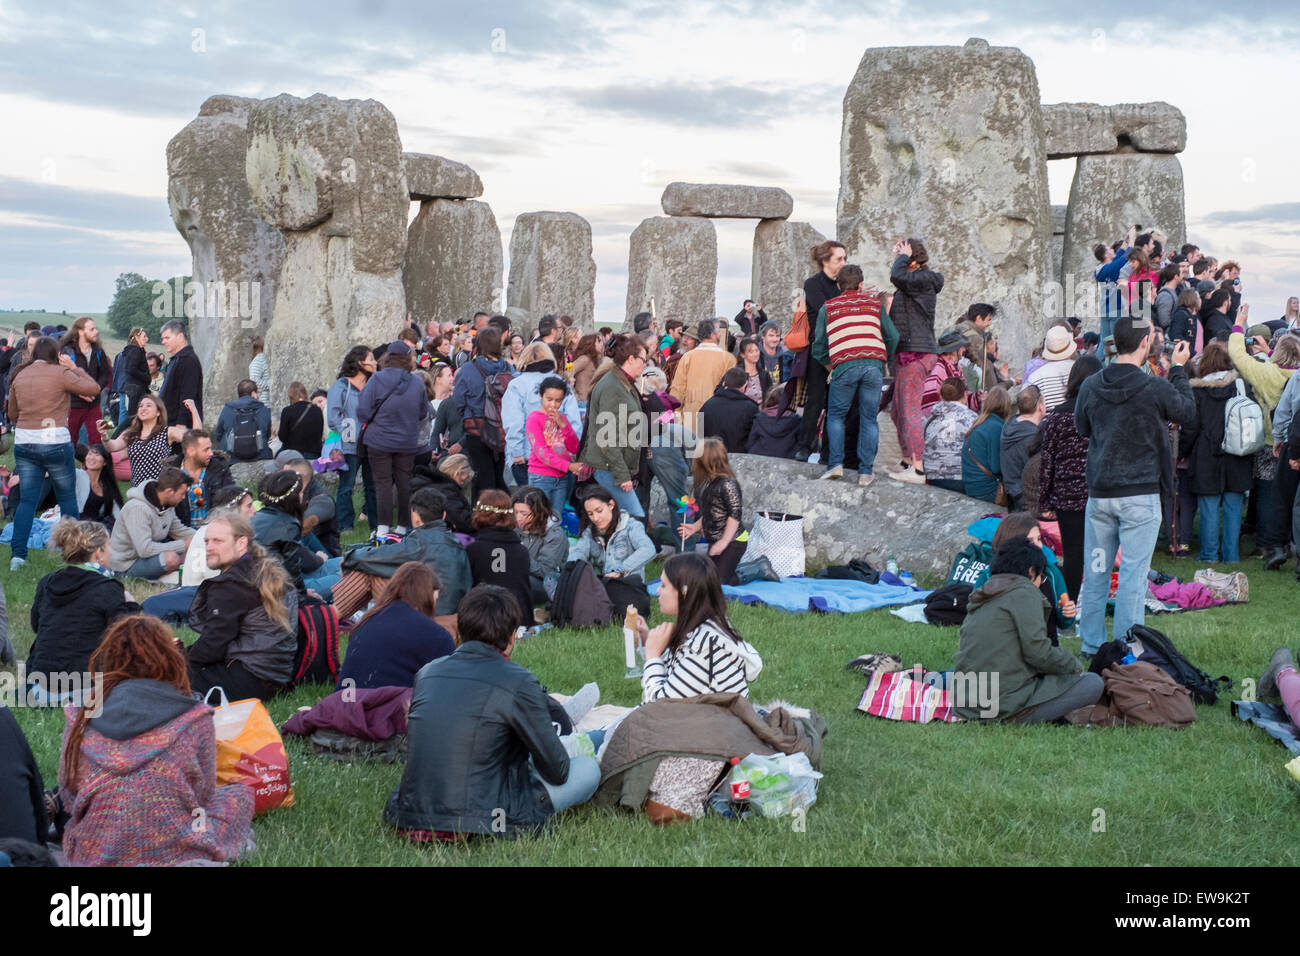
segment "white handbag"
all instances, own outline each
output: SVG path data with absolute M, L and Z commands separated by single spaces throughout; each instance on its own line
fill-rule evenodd
M 761 557 L 767 557 L 776 573 L 782 577 L 801 576 L 805 573 L 806 556 L 803 538 L 803 516 L 776 512 L 755 512 L 754 517 L 742 563 L 756 560 Z

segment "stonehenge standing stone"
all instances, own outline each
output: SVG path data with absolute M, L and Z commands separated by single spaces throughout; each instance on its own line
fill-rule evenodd
M 210 416 L 235 394 L 237 382 L 247 377 L 251 338 L 265 334 L 274 313 L 276 290 L 287 247 L 282 234 L 259 216 L 250 195 L 244 164 L 248 146 L 248 116 L 255 99 L 218 95 L 205 100 L 195 118 L 167 145 L 168 199 L 172 219 L 192 252 L 191 277 L 198 285 L 205 309 L 189 318 L 190 340 L 205 369 L 205 406 Z M 218 288 L 226 292 L 218 299 L 208 300 L 205 290 Z M 208 311 L 209 300 L 218 307 Z
M 473 199 L 482 195 L 483 189 L 481 180 L 477 173 L 467 165 L 436 155 L 407 152 L 403 154 L 403 163 L 407 180 L 409 197 L 413 200 L 424 200 L 440 198 L 459 199 Z
M 1186 145 L 1186 121 L 1181 111 L 1167 102 L 1104 106 L 1088 102 L 1042 105 L 1046 136 L 1047 159 L 1059 159 L 1085 155 L 1113 153 L 1126 146 L 1141 152 L 1179 153 Z
M 1122 236 L 1129 225 L 1140 224 L 1145 228 L 1157 227 L 1167 235 L 1167 248 L 1177 249 L 1186 240 L 1183 177 L 1178 157 L 1169 154 L 1122 153 L 1110 155 L 1081 156 L 1078 160 L 1065 222 L 1062 279 L 1068 297 L 1073 283 L 1075 299 L 1084 291 L 1090 296 L 1091 310 L 1086 314 L 1097 315 L 1092 275 L 1097 262 L 1091 250 L 1099 242 L 1109 243 Z
M 504 306 L 502 291 L 503 253 L 501 235 L 491 208 L 484 202 L 435 199 L 421 202 L 419 213 L 410 225 L 403 278 L 408 306 L 420 322 L 437 321 L 467 322 L 476 311 L 497 311 Z
M 662 210 L 669 216 L 724 218 L 784 219 L 790 216 L 793 206 L 792 197 L 783 189 L 772 187 L 674 182 L 666 187 L 661 199 Z
M 675 318 L 690 326 L 715 317 L 716 283 L 718 264 L 716 231 L 712 221 L 702 218 L 674 217 L 654 217 L 643 220 L 630 237 L 629 262 L 625 328 L 630 329 L 635 314 L 646 309 L 650 298 L 654 298 L 661 328 L 668 319 Z
M 1049 257 L 1051 278 L 1058 282 L 1062 281 L 1062 269 L 1064 242 L 1065 224 L 1068 206 L 1055 204 L 1051 206 L 1052 222 L 1052 233 Z
M 752 264 L 751 297 L 763 306 L 769 320 L 777 322 L 787 331 L 792 323 L 795 302 L 803 295 L 803 281 L 816 270 L 810 253 L 813 246 L 825 240 L 824 236 L 809 224 L 781 219 L 767 219 L 760 222 L 755 229 Z
M 589 333 L 594 327 L 594 293 L 596 266 L 592 254 L 592 234 L 589 222 L 575 213 L 542 211 L 519 214 L 515 221 L 510 244 L 510 267 L 507 297 L 508 304 L 538 316 L 549 313 L 572 316 L 576 326 Z
M 380 342 L 400 326 L 406 309 L 401 274 L 406 244 L 406 222 L 409 200 L 402 167 L 401 146 L 395 119 L 383 105 L 373 100 L 339 100 L 319 93 L 305 100 L 283 94 L 251 105 L 245 166 L 249 192 L 260 217 L 283 233 L 286 249 L 275 297 L 274 316 L 265 337 L 272 395 L 263 399 L 274 406 L 285 399 L 284 391 L 291 380 L 326 382 L 334 378 L 341 354 L 353 341 Z
M 850 261 L 869 264 L 889 262 L 896 238 L 913 236 L 926 242 L 932 266 L 947 279 L 937 305 L 936 332 L 959 318 L 973 300 L 999 304 L 995 328 L 1006 356 L 1015 364 L 1024 360 L 1043 331 L 1042 286 L 1048 275 L 1050 219 L 1044 130 L 1034 65 L 1018 48 L 992 48 L 983 40 L 971 39 L 962 47 L 916 47 L 867 49 L 844 97 L 837 238 L 846 245 Z

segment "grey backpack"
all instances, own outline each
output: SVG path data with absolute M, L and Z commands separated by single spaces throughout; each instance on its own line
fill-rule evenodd
M 1245 384 L 1239 377 L 1236 382 L 1236 394 L 1228 399 L 1225 408 L 1225 429 L 1221 450 L 1226 454 L 1240 456 L 1254 455 L 1265 447 L 1264 422 L 1261 407 L 1246 395 Z

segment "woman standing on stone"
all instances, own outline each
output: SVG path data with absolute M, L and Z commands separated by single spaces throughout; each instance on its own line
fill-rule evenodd
M 818 420 L 826 406 L 828 384 L 828 370 L 812 356 L 810 347 L 804 347 L 796 357 L 790 377 L 803 380 L 804 388 L 802 427 L 795 456 L 798 461 L 806 461 L 818 436 Z M 815 325 L 820 311 L 827 301 L 839 295 L 840 291 L 836 281 L 840 270 L 848 260 L 845 247 L 838 242 L 827 240 L 811 248 L 811 255 L 819 270 L 804 282 L 804 302 L 810 326 Z
M 896 290 L 889 314 L 900 336 L 897 348 L 891 414 L 897 429 L 904 470 L 890 474 L 891 478 L 911 483 L 925 484 L 923 463 L 924 441 L 922 402 L 925 380 L 939 359 L 934 330 L 937 295 L 945 285 L 943 275 L 929 268 L 928 252 L 919 239 L 899 239 L 895 244 L 890 279 Z

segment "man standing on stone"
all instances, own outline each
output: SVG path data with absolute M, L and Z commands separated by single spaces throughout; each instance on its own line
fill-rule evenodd
M 670 394 L 682 401 L 682 414 L 692 416 L 699 412 L 705 402 L 712 396 L 724 373 L 737 364 L 735 356 L 724 350 L 719 343 L 719 331 L 714 321 L 706 320 L 699 325 L 699 345 L 682 355 L 672 379 Z M 692 418 L 685 422 L 697 435 L 700 431 Z
M 112 364 L 100 346 L 98 330 L 92 318 L 80 317 L 75 321 L 60 343 L 62 352 L 72 358 L 78 368 L 84 371 L 100 385 L 101 395 L 89 398 L 76 394 L 72 394 L 68 420 L 68 430 L 74 444 L 80 441 L 79 434 L 84 425 L 87 435 L 87 444 L 96 444 L 102 440 L 96 423 L 102 416 L 100 403 L 103 389 L 108 386 L 112 375 Z
M 993 387 L 1001 381 L 993 356 L 988 354 L 987 345 L 990 338 L 989 329 L 997 310 L 995 305 L 977 302 L 970 305 L 963 319 L 956 323 L 956 328 L 967 338 L 967 351 L 970 364 L 963 377 L 970 393 L 978 393 Z
M 740 312 L 736 315 L 734 320 L 741 333 L 741 337 L 753 337 L 758 335 L 761 328 L 768 320 L 765 310 L 751 299 L 746 299 Z
M 1113 632 L 1119 638 L 1133 625 L 1143 623 L 1150 562 L 1162 519 L 1161 486 L 1172 487 L 1173 475 L 1167 423 L 1186 425 L 1196 417 L 1196 405 L 1184 365 L 1190 354 L 1186 341 L 1177 342 L 1167 378 L 1149 375 L 1142 369 L 1149 351 L 1153 330 L 1149 320 L 1124 316 L 1116 321 L 1113 334 L 1117 356 L 1111 364 L 1085 380 L 1079 391 L 1074 412 L 1075 427 L 1080 437 L 1088 441 L 1086 476 L 1088 497 L 1084 523 L 1084 576 L 1080 594 L 1080 632 L 1083 653 L 1091 657 L 1106 640 L 1105 619 L 1112 569 L 1118 551 L 1122 553 L 1115 603 Z
M 197 355 L 188 342 L 184 324 L 174 319 L 162 325 L 160 336 L 161 344 L 172 358 L 167 364 L 159 396 L 165 406 L 168 423 L 172 425 L 184 425 L 187 429 L 194 427 L 192 416 L 184 403 L 187 399 L 193 401 L 201 419 L 203 407 L 203 370 Z
M 818 420 L 826 406 L 828 371 L 812 354 L 810 346 L 797 356 L 791 374 L 793 378 L 803 378 L 805 387 L 802 426 L 795 455 L 796 460 L 807 461 L 818 436 Z M 840 294 L 837 277 L 846 260 L 846 248 L 840 243 L 828 239 L 812 248 L 811 255 L 819 270 L 804 282 L 804 300 L 809 322 L 814 324 L 824 304 Z
M 830 369 L 826 425 L 828 445 L 828 470 L 820 477 L 833 480 L 843 477 L 845 422 L 851 407 L 856 404 L 859 414 L 857 445 L 859 464 L 859 484 L 865 487 L 874 481 L 873 466 L 878 446 L 878 412 L 885 368 L 897 345 L 898 333 L 888 316 L 881 314 L 879 290 L 872 286 L 862 290 L 863 272 L 857 265 L 846 265 L 838 270 L 837 283 L 840 294 L 825 303 L 819 311 L 811 350 L 813 359 Z

